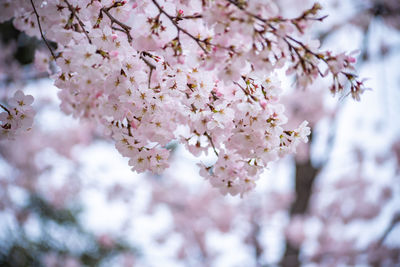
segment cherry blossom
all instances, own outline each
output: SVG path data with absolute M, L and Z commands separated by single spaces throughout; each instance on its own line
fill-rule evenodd
M 22 233 L 44 219 L 40 232 L 56 236 L 55 241 L 40 239 L 39 246 L 30 246 L 37 238 L 22 235 L 11 241 L 6 234 L 2 239 L 0 261 L 11 264 L 24 258 L 20 252 L 35 255 L 33 265 L 60 266 L 98 265 L 87 261 L 91 256 L 100 260 L 99 265 L 138 266 L 155 265 L 222 266 L 298 266 L 302 265 L 335 266 L 341 265 L 394 266 L 399 260 L 397 228 L 400 221 L 398 205 L 399 147 L 398 136 L 384 134 L 397 126 L 395 119 L 390 121 L 392 106 L 382 113 L 390 123 L 370 123 L 377 139 L 363 140 L 364 123 L 356 122 L 336 136 L 336 128 L 354 115 L 341 108 L 355 105 L 344 96 L 359 99 L 365 87 L 355 74 L 356 53 L 342 50 L 344 46 L 335 36 L 342 26 L 346 42 L 349 28 L 364 36 L 371 35 L 365 43 L 376 43 L 383 59 L 395 50 L 384 41 L 381 47 L 369 24 L 377 18 L 379 25 L 389 25 L 392 34 L 398 28 L 397 1 L 326 1 L 323 5 L 336 4 L 332 13 L 307 0 L 251 1 L 206 0 L 86 1 L 69 0 L 43 1 L 6 1 L 1 3 L 0 17 L 24 32 L 41 40 L 32 66 L 19 67 L 15 61 L 16 43 L 1 44 L 0 85 L 6 88 L 1 92 L 0 123 L 6 135 L 1 138 L 0 210 L 2 214 L 15 221 L 11 233 Z M 23 87 L 17 81 L 40 78 L 48 72 L 57 87 L 61 111 L 75 118 L 61 117 L 59 130 L 49 133 L 40 129 L 53 126 L 42 122 L 41 108 L 48 109 L 49 100 L 42 101 L 35 93 L 36 123 L 32 128 L 32 97 L 15 89 Z M 60 225 L 58 216 L 48 217 L 43 211 L 59 214 L 73 214 L 72 202 L 85 205 L 98 197 L 106 199 L 99 206 L 107 220 L 89 216 L 94 221 L 108 221 L 116 203 L 126 216 L 117 234 L 101 231 L 88 236 L 78 229 L 90 227 L 88 220 L 67 216 L 67 225 Z M 86 171 L 88 157 L 81 148 L 89 144 L 108 148 L 95 153 L 96 170 Z M 197 167 L 205 181 L 199 181 L 187 167 L 196 167 L 182 147 L 197 158 Z M 348 19 L 337 15 L 336 7 L 347 4 L 355 7 Z M 75 227 L 84 240 L 78 246 L 62 246 L 74 235 Z M 360 147 L 344 144 L 340 134 L 355 138 Z M 341 24 L 327 27 L 325 12 Z M 322 49 L 320 45 L 331 48 L 331 42 L 337 42 L 338 53 Z M 113 149 L 127 160 L 117 166 Z M 119 241 L 127 235 L 135 248 L 127 247 Z M 369 61 L 362 47 L 359 66 Z M 126 182 L 119 182 L 123 167 L 127 167 Z M 328 91 L 343 95 L 338 102 L 329 95 Z M 369 149 L 376 142 L 379 146 L 379 153 Z M 321 40 L 314 39 L 315 25 Z M 147 232 L 153 222 L 155 234 Z M 370 114 L 369 106 L 360 113 Z M 362 101 L 354 106 L 366 108 Z M 68 238 L 58 237 L 64 230 Z M 36 77 L 30 71 L 43 72 Z M 343 154 L 331 153 L 343 148 Z M 224 195 L 246 196 L 241 199 Z M 76 127 L 67 130 L 71 121 Z M 371 94 L 382 91 L 378 87 Z M 31 119 L 20 118 L 21 113 Z M 29 245 L 18 247 L 18 242 Z M 162 255 L 167 250 L 172 254 Z
M 34 98 L 30 95 L 26 95 L 20 90 L 15 92 L 13 97 L 9 99 L 8 104 L 8 108 L 0 103 L 0 107 L 4 110 L 0 113 L 1 129 L 0 139 L 14 139 L 15 136 L 23 133 L 30 130 L 32 126 L 35 113 L 31 105 L 32 105 Z
M 279 17 L 277 5 L 272 1 L 250 1 L 246 2 L 225 0 L 211 1 L 164 1 L 158 0 L 136 1 L 78 1 L 74 0 L 36 1 L 7 2 L 6 8 L 13 14 L 15 27 L 29 35 L 43 39 L 57 66 L 51 77 L 60 90 L 61 110 L 78 118 L 97 122 L 108 132 L 122 155 L 129 158 L 129 164 L 136 172 L 151 171 L 158 174 L 168 167 L 169 150 L 165 147 L 173 140 L 180 140 L 195 156 L 213 150 L 217 160 L 200 173 L 223 193 L 238 194 L 242 195 L 252 190 L 260 175 L 269 163 L 289 153 L 294 153 L 300 143 L 307 142 L 310 132 L 306 122 L 302 122 L 293 129 L 283 130 L 287 119 L 284 106 L 280 102 L 281 86 L 276 72 L 286 68 L 287 76 L 294 74 L 298 86 L 306 87 L 313 83 L 317 77 L 332 76 L 332 93 L 345 92 L 343 80 L 351 81 L 350 93 L 356 100 L 364 90 L 363 83 L 353 74 L 355 59 L 344 53 L 335 55 L 328 51 L 319 51 L 319 41 L 309 38 L 308 32 L 314 22 L 322 22 L 325 17 L 320 15 L 321 6 L 316 4 L 293 19 Z M 48 71 L 48 57 L 38 52 L 35 60 L 38 70 Z M 1 21 L 9 19 L 10 15 L 2 15 Z M 50 42 L 57 43 L 57 49 L 53 48 Z

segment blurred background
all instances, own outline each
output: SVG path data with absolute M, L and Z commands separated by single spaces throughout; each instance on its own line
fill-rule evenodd
M 0 25 L 0 103 L 19 89 L 34 96 L 37 113 L 32 131 L 12 141 L 0 140 L 0 266 L 69 266 L 222 266 L 400 266 L 400 2 L 396 0 L 326 0 L 321 3 L 328 17 L 323 23 L 315 24 L 315 36 L 321 40 L 322 48 L 337 52 L 358 50 L 358 70 L 360 77 L 368 77 L 367 86 L 372 89 L 363 94 L 359 103 L 349 97 L 330 95 L 327 81 L 321 80 L 305 91 L 293 88 L 294 81 L 284 79 L 282 85 L 287 93 L 283 98 L 289 120 L 288 129 L 306 119 L 313 129 L 309 143 L 300 147 L 297 154 L 271 165 L 257 185 L 256 191 L 242 198 L 223 196 L 199 176 L 195 160 L 182 146 L 172 143 L 173 151 L 169 169 L 161 175 L 144 174 L 138 175 L 131 171 L 127 162 L 116 150 L 113 143 L 103 138 L 96 126 L 84 121 L 78 121 L 61 113 L 56 89 L 43 66 L 44 58 L 36 55 L 48 52 L 42 41 L 29 37 L 15 29 L 11 20 Z M 294 17 L 314 3 L 308 0 L 276 0 L 284 16 Z

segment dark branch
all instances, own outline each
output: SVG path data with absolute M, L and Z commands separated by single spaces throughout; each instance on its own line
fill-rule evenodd
M 50 52 L 54 60 L 56 57 L 50 45 L 46 39 L 44 35 L 42 30 L 40 21 L 40 17 L 33 2 L 33 0 L 30 0 L 34 12 L 36 17 L 40 33 L 42 38 Z
M 154 65 L 143 56 L 146 56 L 151 55 L 149 53 L 145 52 L 141 52 L 140 55 L 140 59 L 141 59 L 146 63 L 150 70 L 149 74 L 148 85 L 150 89 L 151 83 L 151 78 L 153 70 L 156 69 L 156 66 Z
M 0 107 L 4 109 L 9 115 L 11 115 L 10 110 L 9 112 L 9 108 L 8 110 L 4 105 L 0 104 Z
M 202 45 L 203 43 L 207 45 L 207 42 L 198 38 L 197 38 L 190 33 L 186 30 L 178 25 L 174 18 L 165 11 L 163 9 L 158 3 L 157 1 L 153 0 L 152 1 L 157 8 L 158 8 L 159 12 L 165 15 L 174 25 L 177 28 L 178 32 L 181 31 L 184 33 L 196 42 L 201 49 L 206 53 L 208 53 L 207 52 L 206 48 Z
M 77 19 L 78 23 L 80 26 L 83 33 L 84 33 L 90 44 L 92 43 L 91 39 L 88 34 L 89 33 L 85 30 L 85 26 L 84 24 L 77 15 L 76 13 L 76 9 L 66 0 L 63 1 L 67 4 L 67 5 L 73 17 L 75 17 Z
M 105 13 L 110 20 L 113 25 L 114 23 L 120 26 L 123 29 L 117 29 L 120 31 L 125 32 L 126 36 L 127 34 L 128 42 L 131 43 L 132 41 L 132 37 L 130 33 L 131 27 L 121 22 L 113 16 L 110 14 L 109 10 L 115 6 L 113 6 L 106 8 L 102 8 L 100 12 L 103 13 Z
M 204 134 L 208 139 L 213 149 L 215 154 L 217 155 L 215 156 L 219 156 L 219 155 L 214 144 L 212 139 L 210 135 L 206 132 Z

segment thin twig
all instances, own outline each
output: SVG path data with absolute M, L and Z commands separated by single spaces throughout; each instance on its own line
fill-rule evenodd
M 78 20 L 78 24 L 79 24 L 83 32 L 87 38 L 90 44 L 92 43 L 91 39 L 88 34 L 89 33 L 85 30 L 85 26 L 84 24 L 77 15 L 76 13 L 76 9 L 66 0 L 63 1 L 67 4 L 67 5 L 73 17 L 74 17 Z
M 157 7 L 160 12 L 161 13 L 165 15 L 174 25 L 177 29 L 179 31 L 181 31 L 194 40 L 202 50 L 206 53 L 208 53 L 206 48 L 203 47 L 202 43 L 205 43 L 207 46 L 207 42 L 198 38 L 197 38 L 183 28 L 178 25 L 178 24 L 171 15 L 170 15 L 165 11 L 163 9 L 158 3 L 156 0 L 152 0 L 152 1 L 156 7 Z
M 248 90 L 243 87 L 243 86 L 238 83 L 239 82 L 234 81 L 233 83 L 237 85 L 245 94 L 245 95 L 249 97 L 254 101 L 258 102 L 258 99 L 249 92 L 248 91 Z
M 210 135 L 206 132 L 204 134 L 208 139 L 213 149 L 215 154 L 217 155 L 215 156 L 219 156 L 219 155 L 214 144 L 212 139 Z
M 4 105 L 0 104 L 0 107 L 4 109 L 8 114 L 9 115 L 11 115 L 10 110 L 9 112 L 9 108 L 8 110 Z
M 140 55 L 140 59 L 142 59 L 148 66 L 150 70 L 149 74 L 148 83 L 149 88 L 150 88 L 151 82 L 151 78 L 153 70 L 156 69 L 156 66 L 154 65 L 145 58 L 144 56 L 148 54 L 147 52 L 145 53 L 146 52 L 141 52 Z
M 304 73 L 309 74 L 312 69 L 317 70 L 320 76 L 323 77 L 325 76 L 321 71 L 319 67 L 314 64 L 304 56 L 302 56 L 299 52 L 300 47 L 304 49 L 305 55 L 309 54 L 316 58 L 317 60 L 325 63 L 333 76 L 340 74 L 346 77 L 351 86 L 351 93 L 357 93 L 361 86 L 362 82 L 353 79 L 358 77 L 351 73 L 346 73 L 345 71 L 341 71 L 337 74 L 333 73 L 328 61 L 336 59 L 330 57 L 326 58 L 323 54 L 316 53 L 314 52 L 302 42 L 298 40 L 287 34 L 281 37 L 278 33 L 278 29 L 271 23 L 276 22 L 283 22 L 290 21 L 301 31 L 297 24 L 298 21 L 305 20 L 323 21 L 327 16 L 317 17 L 319 18 L 307 17 L 311 13 L 306 11 L 300 17 L 293 19 L 285 19 L 279 18 L 269 19 L 265 19 L 259 16 L 248 11 L 241 5 L 237 1 L 233 0 L 225 0 L 249 16 L 254 18 L 264 23 L 264 31 L 267 27 L 271 29 L 270 33 L 283 40 L 288 46 L 290 52 L 294 51 L 298 58 L 299 62 L 294 66 L 296 67 L 300 63 Z M 320 7 L 315 4 L 311 10 L 318 10 Z M 310 64 L 312 68 L 311 70 L 307 68 L 306 63 Z M 266 38 L 260 34 L 261 38 L 268 42 Z M 296 46 L 290 43 L 289 41 L 295 42 Z
M 195 14 L 197 15 L 190 15 L 179 17 L 181 19 L 199 19 L 204 17 L 200 14 Z
M 225 0 L 228 2 L 232 4 L 237 7 L 237 8 L 241 10 L 248 15 L 257 19 L 262 22 L 266 23 L 267 21 L 267 20 L 259 16 L 248 11 L 241 6 L 236 3 L 235 1 L 231 0 Z
M 132 125 L 131 127 L 131 121 L 130 123 L 129 119 L 127 119 L 128 123 L 127 122 L 128 134 L 130 137 L 134 137 L 133 136 L 131 129 Z
M 40 33 L 42 38 L 50 52 L 54 60 L 56 57 L 50 45 L 46 39 L 44 35 L 41 27 L 40 18 L 35 6 L 33 2 L 33 0 L 30 0 L 32 6 L 37 20 Z
M 133 42 L 132 41 L 132 37 L 130 33 L 131 27 L 121 22 L 113 16 L 111 15 L 109 11 L 113 6 L 112 6 L 108 8 L 103 8 L 99 11 L 102 12 L 104 12 L 111 21 L 112 25 L 114 23 L 118 25 L 123 29 L 122 31 L 126 33 L 128 40 L 129 43 Z M 117 29 L 120 31 L 121 31 L 121 29 Z
M 125 30 L 114 26 L 110 27 L 114 30 L 119 31 L 125 33 Z
M 130 26 L 123 23 L 117 19 L 109 12 L 112 8 L 116 7 L 116 4 L 113 5 L 109 7 L 103 7 L 100 11 L 100 15 L 102 18 L 102 13 L 106 14 L 106 16 L 110 19 L 111 23 L 111 25 L 115 23 L 116 24 L 120 26 L 122 28 L 113 27 L 112 25 L 112 29 L 123 32 L 126 34 L 129 43 L 132 43 L 133 38 L 130 32 L 132 28 Z M 150 69 L 149 74 L 148 83 L 149 89 L 151 85 L 151 80 L 152 74 L 154 69 L 156 69 L 156 66 L 146 59 L 145 56 L 151 56 L 151 54 L 147 52 L 140 52 L 140 59 L 142 59 Z

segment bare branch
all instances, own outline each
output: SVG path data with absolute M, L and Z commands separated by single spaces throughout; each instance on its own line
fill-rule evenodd
M 150 89 L 151 83 L 151 78 L 153 70 L 156 69 L 156 66 L 154 65 L 145 58 L 144 56 L 149 55 L 149 53 L 145 52 L 141 52 L 140 55 L 140 59 L 142 59 L 148 66 L 150 70 L 149 74 L 148 85 Z
M 7 109 L 4 105 L 0 104 L 0 107 L 4 109 L 10 116 L 11 114 L 8 108 Z
M 46 39 L 44 35 L 42 30 L 40 21 L 40 17 L 33 2 L 33 0 L 30 0 L 34 12 L 36 17 L 40 33 L 42 38 L 50 52 L 54 60 L 56 57 L 50 45 Z
M 208 139 L 213 149 L 215 154 L 217 155 L 215 156 L 219 156 L 219 155 L 217 151 L 213 141 L 210 135 L 206 132 L 204 134 Z

